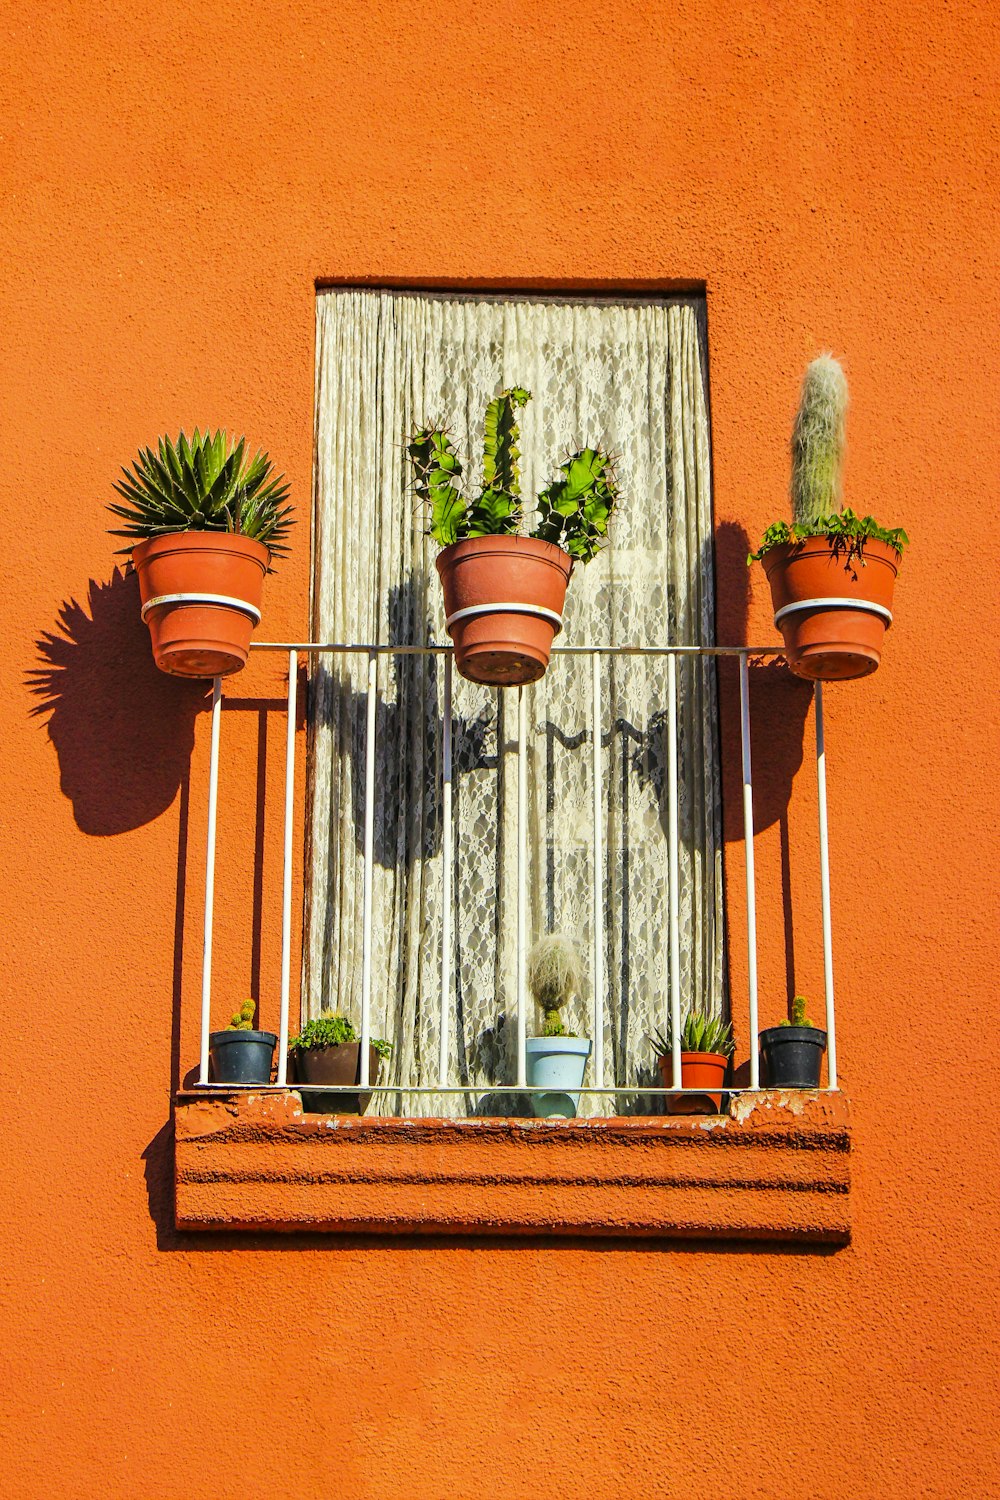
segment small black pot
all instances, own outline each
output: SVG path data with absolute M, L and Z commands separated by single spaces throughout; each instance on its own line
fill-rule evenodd
M 759 1038 L 761 1056 L 768 1085 L 774 1087 L 818 1088 L 823 1054 L 826 1050 L 827 1036 L 825 1031 L 814 1027 L 778 1026 L 761 1032 Z
M 210 1057 L 213 1082 L 217 1084 L 266 1084 L 270 1082 L 273 1053 L 278 1037 L 270 1032 L 254 1030 L 226 1030 L 210 1034 Z

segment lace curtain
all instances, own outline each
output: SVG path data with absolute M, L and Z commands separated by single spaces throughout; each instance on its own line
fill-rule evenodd
M 318 296 L 313 639 L 339 642 L 421 643 L 446 641 L 433 545 L 411 487 L 404 436 L 425 418 L 447 423 L 473 483 L 481 460 L 483 407 L 501 386 L 524 384 L 534 397 L 521 414 L 522 483 L 526 511 L 565 453 L 597 440 L 616 454 L 623 497 L 608 549 L 570 579 L 563 643 L 710 643 L 713 638 L 710 473 L 701 305 L 692 299 L 618 301 L 333 290 Z M 516 694 L 454 679 L 453 990 L 446 1008 L 452 1085 L 469 1085 L 468 1095 L 407 1096 L 403 1086 L 438 1084 L 441 951 L 441 656 L 379 657 L 374 808 L 372 1030 L 395 1045 L 388 1078 L 401 1092 L 376 1095 L 370 1112 L 441 1115 L 521 1110 L 498 1093 L 516 1072 Z M 605 947 L 604 1078 L 584 1081 L 623 1088 L 659 1083 L 648 1033 L 667 1015 L 669 986 L 665 658 L 604 658 L 602 711 Z M 313 658 L 304 1015 L 332 1006 L 360 1020 L 367 657 L 340 655 Z M 593 872 L 589 657 L 555 656 L 543 681 L 527 690 L 530 934 L 574 933 L 590 969 Z M 724 1006 L 720 804 L 714 667 L 708 662 L 679 658 L 681 1000 L 720 1013 Z M 640 1100 L 582 1098 L 581 1113 L 618 1113 L 649 1107 Z M 593 1036 L 590 976 L 569 1028 Z

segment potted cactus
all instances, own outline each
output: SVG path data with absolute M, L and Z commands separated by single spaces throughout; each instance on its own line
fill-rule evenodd
M 308 1021 L 291 1045 L 297 1082 L 301 1085 L 346 1085 L 359 1083 L 361 1072 L 361 1049 L 356 1030 L 350 1019 L 339 1012 L 326 1011 Z M 371 1098 L 371 1091 L 339 1094 L 310 1093 L 302 1089 L 303 1108 L 308 1112 L 338 1114 L 363 1114 Z M 380 1060 L 391 1055 L 392 1045 L 384 1040 L 372 1038 L 369 1045 L 369 1081 L 373 1086 L 378 1082 Z
M 731 1024 L 717 1017 L 708 1016 L 692 1008 L 681 1025 L 681 1086 L 685 1089 L 705 1088 L 706 1092 L 698 1094 L 675 1094 L 666 1101 L 669 1114 L 718 1113 L 721 1109 L 721 1091 L 734 1045 Z M 673 1088 L 672 1035 L 669 1028 L 656 1030 L 651 1039 L 665 1089 Z
M 270 1083 L 273 1053 L 277 1040 L 276 1034 L 254 1029 L 255 1001 L 249 997 L 232 1017 L 228 1027 L 224 1031 L 210 1033 L 210 1058 L 213 1082 L 217 1084 L 266 1084 Z
M 552 1091 L 530 1095 L 533 1113 L 540 1118 L 575 1118 L 591 1042 L 567 1030 L 560 1013 L 582 989 L 582 972 L 577 944 L 565 934 L 554 933 L 538 940 L 529 952 L 527 966 L 528 986 L 544 1017 L 541 1037 L 526 1038 L 527 1082 L 529 1086 L 542 1087 Z
M 157 450 L 143 449 L 115 487 L 125 503 L 108 506 L 126 524 L 111 533 L 130 540 L 126 549 L 139 581 L 142 617 L 150 631 L 154 660 L 163 672 L 184 677 L 203 678 L 233 674 L 246 664 L 252 630 L 260 620 L 263 580 L 275 560 L 287 551 L 286 538 L 292 522 L 284 476 L 274 477 L 268 456 L 260 452 L 249 458 L 243 436 L 232 446 L 224 430 L 202 435 L 196 427 L 190 443 L 182 431 L 176 442 L 161 436 Z
M 783 1020 L 778 1026 L 761 1031 L 759 1039 L 761 1058 L 767 1083 L 772 1087 L 819 1088 L 822 1060 L 827 1041 L 827 1032 L 814 1026 L 806 1015 L 806 999 L 797 994 L 792 1001 L 790 1019 Z
M 860 518 L 849 508 L 841 509 L 847 386 L 841 365 L 827 353 L 812 361 L 806 370 L 792 440 L 791 494 L 793 521 L 772 523 L 748 561 L 762 560 L 771 589 L 775 624 L 781 631 L 790 668 L 800 676 L 826 681 L 861 677 L 877 670 L 884 634 L 892 619 L 893 588 L 902 551 L 909 540 L 902 529 L 885 529 L 869 515 Z
M 588 563 L 600 549 L 619 495 L 612 460 L 600 447 L 587 447 L 569 456 L 537 498 L 537 521 L 529 536 L 522 533 L 523 512 L 520 486 L 517 412 L 531 397 L 521 386 L 502 391 L 486 408 L 482 489 L 477 497 L 463 494 L 459 486 L 463 468 L 445 428 L 425 425 L 412 434 L 408 446 L 417 494 L 429 509 L 429 533 L 443 549 L 436 561 L 444 592 L 446 627 L 453 640 L 457 668 L 468 680 L 500 686 L 528 684 L 544 675 L 555 634 L 561 629 L 566 587 L 575 562 Z

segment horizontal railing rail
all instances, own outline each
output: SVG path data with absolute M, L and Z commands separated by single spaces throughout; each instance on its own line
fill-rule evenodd
M 452 987 L 452 693 L 453 647 L 449 644 L 408 645 L 326 642 L 253 642 L 252 651 L 287 653 L 288 663 L 282 889 L 281 983 L 276 1082 L 266 1088 L 288 1088 L 289 1018 L 292 925 L 295 744 L 299 657 L 319 654 L 367 656 L 362 912 L 362 981 L 359 1081 L 344 1085 L 308 1085 L 309 1094 L 471 1095 L 552 1093 L 552 1086 L 528 1086 L 526 1073 L 527 997 L 527 689 L 502 689 L 517 693 L 516 1083 L 480 1085 L 449 1083 L 448 1011 Z M 725 1085 L 724 1093 L 759 1092 L 757 928 L 749 668 L 750 660 L 782 655 L 781 646 L 555 645 L 552 654 L 590 657 L 590 688 L 593 872 L 591 952 L 594 1032 L 593 1075 L 599 1083 L 571 1091 L 585 1096 L 640 1097 L 706 1092 L 704 1086 L 683 1088 L 681 1074 L 681 1012 L 679 942 L 679 895 L 677 658 L 737 658 L 739 670 L 743 834 L 747 914 L 747 1001 L 750 1043 L 748 1087 Z M 381 656 L 441 656 L 443 660 L 442 757 L 442 913 L 438 1082 L 421 1085 L 373 1082 L 369 1075 L 369 1043 L 371 1036 L 373 850 L 378 663 Z M 601 724 L 602 663 L 606 657 L 664 657 L 667 669 L 667 849 L 668 873 L 669 1017 L 672 1050 L 670 1087 L 606 1085 L 603 1041 L 605 1003 L 603 903 L 603 790 Z M 222 678 L 213 680 L 207 824 L 199 1085 L 209 1085 L 214 887 L 222 693 Z M 815 682 L 815 737 L 828 1091 L 838 1090 L 831 923 L 825 747 L 822 683 Z

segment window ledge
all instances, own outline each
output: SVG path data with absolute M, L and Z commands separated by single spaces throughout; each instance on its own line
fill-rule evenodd
M 262 1230 L 389 1234 L 565 1235 L 802 1241 L 842 1244 L 850 1239 L 850 1128 L 847 1102 L 841 1094 L 781 1091 L 734 1098 L 728 1116 L 655 1117 L 566 1121 L 511 1119 L 448 1120 L 330 1117 L 303 1114 L 297 1092 L 239 1093 L 205 1089 L 180 1093 L 176 1101 L 176 1225 L 181 1230 Z

